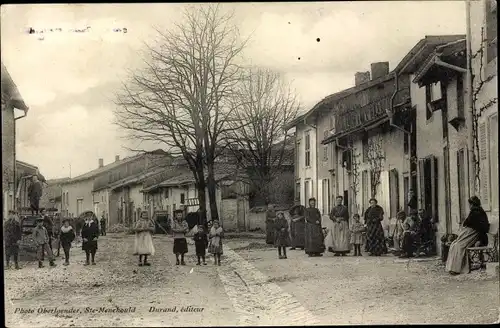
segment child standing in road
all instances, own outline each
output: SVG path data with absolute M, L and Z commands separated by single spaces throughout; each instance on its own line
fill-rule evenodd
M 172 224 L 172 228 L 174 241 L 173 252 L 176 257 L 176 265 L 186 265 L 184 259 L 185 254 L 188 252 L 188 247 L 186 238 L 185 234 L 189 232 L 189 227 L 187 221 L 183 217 L 183 210 L 176 210 L 174 213 L 175 217 Z M 179 256 L 180 255 L 181 259 L 179 262 Z
M 193 240 L 194 238 L 195 244 L 196 253 L 198 260 L 197 265 L 201 265 L 200 259 L 204 260 L 203 261 L 203 265 L 207 265 L 205 258 L 206 254 L 206 249 L 208 246 L 208 240 L 207 235 L 204 229 L 203 225 L 199 225 L 198 230 L 194 235 Z
M 134 255 L 139 255 L 139 266 L 148 266 L 152 265 L 147 261 L 148 256 L 154 256 L 155 250 L 152 239 L 152 234 L 154 231 L 154 227 L 147 211 L 143 211 L 141 214 L 141 218 L 137 222 L 135 226 Z
M 277 214 L 277 216 L 274 222 L 274 227 L 275 245 L 278 249 L 279 259 L 287 259 L 286 251 L 286 247 L 290 246 L 289 228 L 288 223 L 285 217 L 284 218 L 284 213 L 280 211 Z M 282 254 L 283 251 L 283 256 Z
M 354 247 L 354 256 L 362 256 L 361 251 L 361 246 L 364 242 L 364 234 L 365 229 L 364 225 L 360 222 L 360 217 L 358 214 L 354 214 L 353 219 L 353 224 L 351 228 L 351 238 L 350 242 Z
M 221 265 L 221 256 L 223 253 L 223 245 L 222 241 L 223 235 L 223 230 L 221 226 L 220 228 L 219 221 L 217 220 L 213 220 L 213 225 L 210 231 L 209 235 L 210 241 L 209 248 L 209 252 L 214 255 L 215 265 Z
M 59 237 L 59 242 L 63 249 L 65 257 L 65 261 L 63 265 L 67 266 L 69 263 L 71 244 L 75 238 L 75 234 L 72 227 L 69 224 L 69 219 L 64 219 L 63 224 L 60 228 Z
M 35 242 L 37 246 L 37 250 L 38 264 L 39 268 L 43 268 L 44 252 L 47 252 L 50 267 L 55 267 L 54 259 L 51 248 L 49 246 L 49 236 L 47 231 L 43 224 L 43 218 L 39 218 L 37 221 L 37 225 L 33 231 L 33 237 Z

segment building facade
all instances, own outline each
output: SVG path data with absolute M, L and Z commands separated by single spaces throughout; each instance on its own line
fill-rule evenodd
M 16 202 L 15 198 L 17 189 L 16 180 L 16 121 L 21 118 L 27 115 L 28 108 L 20 95 L 16 85 L 2 62 L 1 65 L 1 86 L 2 128 L 2 188 L 3 192 L 2 197 L 2 205 L 3 217 L 7 218 L 8 211 L 16 209 Z M 22 115 L 18 111 L 24 112 Z
M 498 234 L 499 221 L 498 152 L 498 101 L 497 58 L 497 0 L 482 0 L 480 1 L 470 1 L 471 52 L 472 56 L 473 91 L 475 95 L 473 101 L 477 115 L 477 146 L 480 146 L 475 151 L 479 158 L 478 165 L 479 190 L 473 191 L 480 197 L 483 207 L 487 213 L 491 224 L 490 233 Z
M 113 201 L 109 188 L 110 185 L 128 177 L 141 173 L 159 165 L 167 164 L 171 156 L 160 150 L 155 151 L 121 159 L 115 155 L 115 161 L 105 166 L 103 159 L 99 159 L 98 164 L 98 168 L 89 172 L 71 179 L 61 184 L 62 188 L 62 216 L 75 217 L 88 210 L 93 211 L 101 215 L 104 213 L 107 218 L 110 213 L 110 205 Z M 109 217 L 108 222 L 112 219 Z

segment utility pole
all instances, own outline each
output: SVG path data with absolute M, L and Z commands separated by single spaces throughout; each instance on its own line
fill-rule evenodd
M 71 178 L 71 162 L 69 165 L 69 178 Z
M 471 29 L 471 5 L 470 0 L 466 0 L 466 49 L 467 61 L 466 84 L 467 95 L 466 100 L 467 116 L 468 140 L 467 138 L 468 146 L 469 184 L 469 198 L 475 194 L 475 177 L 476 175 L 474 143 L 474 132 L 473 93 L 472 55 L 472 51 L 471 38 L 472 34 Z

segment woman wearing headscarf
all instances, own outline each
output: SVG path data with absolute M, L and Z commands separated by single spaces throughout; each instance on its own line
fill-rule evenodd
M 470 211 L 468 216 L 463 223 L 457 238 L 450 246 L 445 270 L 451 274 L 459 274 L 468 271 L 469 264 L 466 255 L 466 250 L 468 247 L 479 246 L 486 246 L 488 243 L 488 234 L 490 226 L 487 215 L 483 209 L 480 200 L 477 196 L 473 196 L 469 200 Z
M 322 254 L 325 250 L 324 239 L 321 222 L 321 214 L 316 207 L 316 199 L 312 197 L 309 201 L 309 207 L 305 211 L 305 253 L 311 257 L 316 256 L 322 256 Z
M 370 206 L 364 213 L 364 220 L 367 227 L 367 232 L 366 249 L 370 254 L 370 256 L 379 256 L 383 254 L 387 253 L 387 246 L 385 242 L 385 238 L 383 229 L 382 224 L 384 212 L 382 207 L 378 205 L 377 199 L 373 198 L 369 200 Z

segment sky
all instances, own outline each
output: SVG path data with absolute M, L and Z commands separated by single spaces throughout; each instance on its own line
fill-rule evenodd
M 131 143 L 124 138 L 124 133 L 113 123 L 114 95 L 127 78 L 128 70 L 140 69 L 144 59 L 141 50 L 156 37 L 155 27 L 163 30 L 172 28 L 172 23 L 182 21 L 182 10 L 189 4 L 176 3 L 172 4 L 107 4 L 1 5 L 1 57 L 29 109 L 28 116 L 17 121 L 17 159 L 38 166 L 42 174 L 49 179 L 80 175 L 98 167 L 98 158 L 104 158 L 104 165 L 114 161 L 116 154 L 122 158 L 134 154 L 126 149 Z M 224 10 L 234 10 L 234 20 L 243 38 L 251 38 L 243 54 L 247 64 L 276 70 L 292 86 L 305 111 L 326 96 L 353 86 L 355 72 L 370 70 L 370 63 L 388 61 L 392 70 L 418 41 L 428 35 L 465 34 L 465 1 L 357 1 L 352 2 L 264 3 L 231 3 L 222 5 Z M 60 28 L 62 31 L 28 34 L 29 27 L 36 31 Z M 90 26 L 84 33 L 73 33 L 70 29 L 84 29 Z

